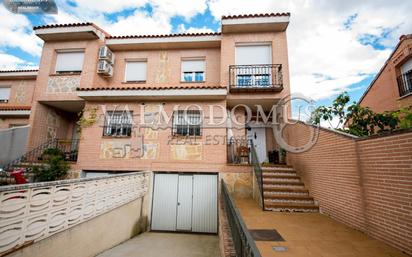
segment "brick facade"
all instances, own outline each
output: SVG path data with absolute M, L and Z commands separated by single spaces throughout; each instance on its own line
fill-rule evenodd
M 361 98 L 359 102 L 360 106 L 369 107 L 376 112 L 393 111 L 403 107 L 412 107 L 412 94 L 407 94 L 401 97 L 399 91 L 397 78 L 401 75 L 401 66 L 412 58 L 412 34 L 408 35 L 402 36 L 397 46 L 377 75 L 367 90 Z
M 309 150 L 303 153 L 295 154 L 288 154 L 288 163 L 294 166 L 303 179 L 310 192 L 318 203 L 322 212 L 343 223 L 360 230 L 409 254 L 412 254 L 412 235 L 410 231 L 412 224 L 411 214 L 412 190 L 412 131 L 390 135 L 372 137 L 364 139 L 360 139 L 320 128 L 318 142 Z M 310 126 L 300 123 L 286 127 L 286 131 L 291 145 L 301 145 L 307 142 Z

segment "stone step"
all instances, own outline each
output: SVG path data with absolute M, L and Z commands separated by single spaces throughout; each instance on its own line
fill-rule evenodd
M 296 177 L 300 178 L 296 173 L 288 172 L 263 172 L 262 175 L 265 179 L 265 177 L 271 178 L 269 177 Z
M 272 187 L 268 187 L 264 189 L 264 195 L 281 194 L 302 194 L 309 195 L 309 193 L 307 189 L 303 188 L 304 189 L 296 188 L 280 188 Z
M 280 164 L 263 164 L 260 166 L 267 168 L 293 168 L 293 166 L 292 165 Z
M 263 167 L 265 166 L 261 167 L 262 171 L 290 171 L 288 172 L 292 171 L 294 172 L 295 170 L 291 167 Z
M 302 192 L 297 191 L 293 192 L 276 191 L 272 191 L 270 192 L 266 192 L 264 193 L 264 197 L 271 196 L 309 196 L 309 193 L 307 192 L 302 191 Z
M 312 197 L 308 195 L 279 195 L 269 194 L 265 194 L 264 197 L 265 201 L 268 200 L 288 200 L 293 201 L 297 200 L 304 201 L 314 201 L 313 197 Z
M 304 186 L 304 183 L 300 181 L 286 180 L 281 180 L 283 181 L 278 180 L 276 181 L 264 181 L 263 184 L 263 188 L 273 186 L 280 186 L 278 185 L 285 186 Z
M 266 210 L 277 211 L 296 212 L 318 212 L 319 208 L 318 206 L 312 203 L 311 204 L 299 203 L 287 203 L 267 202 L 265 200 L 265 208 Z
M 267 177 L 269 178 L 264 177 L 263 180 L 264 183 L 270 183 L 287 182 L 301 182 L 300 178 L 298 177 Z

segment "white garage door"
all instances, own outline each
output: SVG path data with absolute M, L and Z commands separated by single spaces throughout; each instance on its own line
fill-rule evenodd
M 186 231 L 208 233 L 217 233 L 217 175 L 183 174 L 155 174 L 151 228 L 152 230 L 169 231 Z

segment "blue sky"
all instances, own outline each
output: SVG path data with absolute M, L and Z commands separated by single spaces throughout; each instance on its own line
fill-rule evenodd
M 358 100 L 396 45 L 401 34 L 412 33 L 412 22 L 408 10 L 412 10 L 412 1 L 403 0 L 383 1 L 360 1 L 350 0 L 346 1 L 332 0 L 328 1 L 302 0 L 256 0 L 252 1 L 242 0 L 77 0 L 56 0 L 59 11 L 59 15 L 18 15 L 10 13 L 1 4 L 0 15 L 3 19 L 0 28 L 2 35 L 0 39 L 0 69 L 35 67 L 39 64 L 42 42 L 32 32 L 32 26 L 50 23 L 63 23 L 89 21 L 94 22 L 113 35 L 136 34 L 160 34 L 190 32 L 215 31 L 220 30 L 220 16 L 230 14 L 262 13 L 271 12 L 291 12 L 291 20 L 288 30 L 288 50 L 292 92 L 298 92 L 315 100 L 317 105 L 328 105 L 341 91 L 348 91 L 353 101 Z

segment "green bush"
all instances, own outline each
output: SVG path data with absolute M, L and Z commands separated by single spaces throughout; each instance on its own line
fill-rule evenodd
M 48 148 L 43 153 L 43 163 L 39 166 L 33 166 L 32 168 L 34 176 L 34 180 L 37 182 L 53 181 L 57 180 L 64 179 L 68 172 L 69 168 L 69 164 L 65 161 L 63 153 L 58 149 L 52 148 Z

